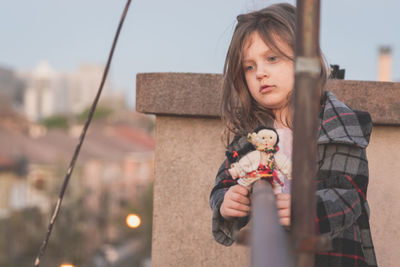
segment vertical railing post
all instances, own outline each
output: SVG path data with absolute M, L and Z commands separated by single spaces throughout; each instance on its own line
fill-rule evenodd
M 315 188 L 317 153 L 317 126 L 320 103 L 320 95 L 319 80 L 321 65 L 319 58 L 319 22 L 320 4 L 319 0 L 297 0 L 297 10 L 295 60 L 295 82 L 293 98 L 294 107 L 293 128 L 293 176 L 291 198 L 291 226 L 292 238 L 295 249 L 303 241 L 315 235 L 315 223 L 316 211 Z M 314 252 L 297 251 L 296 262 L 298 267 L 314 267 Z
M 274 193 L 271 185 L 267 181 L 259 180 L 253 185 L 252 204 L 252 215 L 251 240 L 251 267 L 293 267 L 293 258 L 288 240 L 289 236 L 288 234 L 279 223 Z

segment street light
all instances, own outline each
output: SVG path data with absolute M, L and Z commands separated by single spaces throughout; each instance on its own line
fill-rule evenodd
M 141 220 L 139 216 L 135 214 L 129 214 L 126 218 L 126 223 L 128 227 L 132 228 L 136 228 L 140 226 L 141 222 Z

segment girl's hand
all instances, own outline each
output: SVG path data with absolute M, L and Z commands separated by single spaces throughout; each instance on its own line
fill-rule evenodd
M 290 206 L 291 202 L 290 198 L 290 194 L 285 194 L 281 193 L 276 195 L 276 201 L 278 212 L 278 217 L 281 225 L 284 226 L 290 226 L 290 212 L 291 214 Z
M 220 209 L 220 213 L 224 219 L 229 221 L 236 217 L 244 217 L 248 215 L 250 211 L 249 189 L 241 185 L 234 185 L 236 186 L 231 186 L 225 194 L 224 199 L 221 205 Z

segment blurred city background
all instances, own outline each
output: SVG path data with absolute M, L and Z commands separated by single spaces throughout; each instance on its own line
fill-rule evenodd
M 43 262 L 43 266 L 77 266 L 101 267 L 150 266 L 153 192 L 154 136 L 155 121 L 153 117 L 134 112 L 135 75 L 140 72 L 160 72 L 164 71 L 220 73 L 229 41 L 237 15 L 278 1 L 250 1 L 238 0 L 210 1 L 149 1 L 142 0 L 133 2 L 121 35 L 109 77 L 72 177 Z M 2 1 L 0 11 L 0 111 L 0 267 L 31 266 L 46 232 L 51 213 L 91 103 L 99 86 L 106 59 L 119 18 L 126 1 L 78 1 L 58 2 L 47 0 L 39 0 L 34 2 Z M 400 39 L 391 26 L 398 25 L 398 18 L 399 2 L 393 1 L 339 1 L 322 1 L 321 18 L 321 45 L 329 63 L 337 64 L 346 69 L 346 79 L 365 80 L 398 81 L 400 77 Z
M 44 60 L 33 70 L 17 73 L 0 67 L 0 148 L 0 266 L 32 266 L 34 258 L 45 235 L 50 216 L 84 122 L 88 114 L 88 109 L 96 92 L 104 66 L 84 64 L 72 73 L 57 72 Z M 106 83 L 104 94 L 96 112 L 67 191 L 66 196 L 43 262 L 43 266 L 60 266 L 64 263 L 71 263 L 77 266 L 139 266 L 149 260 L 151 243 L 153 163 L 154 145 L 153 132 L 155 119 L 127 110 L 123 94 L 113 92 L 112 84 Z M 141 221 L 140 225 L 133 219 L 128 220 L 129 214 L 138 216 Z

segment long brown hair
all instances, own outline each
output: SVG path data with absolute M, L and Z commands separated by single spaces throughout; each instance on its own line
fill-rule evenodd
M 222 137 L 227 145 L 230 141 L 230 135 L 242 135 L 250 132 L 260 125 L 273 126 L 273 122 L 275 118 L 272 110 L 261 106 L 254 99 L 251 95 L 247 86 L 242 64 L 242 58 L 243 48 L 248 38 L 253 32 L 257 32 L 261 37 L 267 46 L 276 53 L 293 61 L 293 57 L 286 54 L 279 48 L 277 40 L 286 43 L 294 52 L 295 43 L 296 9 L 293 5 L 285 3 L 280 4 L 275 4 L 261 10 L 237 16 L 237 22 L 227 54 L 223 71 L 224 77 L 222 90 L 221 117 L 225 125 L 225 129 Z M 320 50 L 319 55 L 321 63 L 321 72 L 320 77 L 321 91 L 327 79 L 327 68 Z M 290 110 L 291 95 L 288 95 L 288 106 Z

